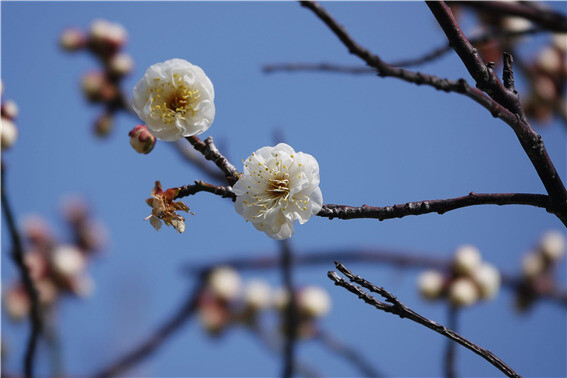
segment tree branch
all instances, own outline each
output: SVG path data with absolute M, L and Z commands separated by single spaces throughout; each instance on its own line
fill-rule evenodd
M 443 30 L 452 46 L 477 84 L 477 87 L 485 92 L 493 99 L 513 114 L 514 118 L 506 117 L 505 121 L 511 126 L 524 150 L 530 159 L 547 191 L 555 205 L 552 211 L 567 226 L 567 191 L 548 155 L 540 135 L 535 132 L 529 123 L 522 108 L 517 92 L 507 87 L 513 88 L 513 73 L 511 69 L 511 60 L 508 56 L 508 62 L 505 68 L 506 86 L 499 80 L 492 68 L 491 64 L 485 65 L 477 51 L 469 42 L 464 35 L 446 3 L 429 1 L 427 4 Z
M 207 160 L 212 160 L 225 175 L 227 182 L 231 187 L 238 180 L 239 176 L 237 169 L 228 161 L 228 159 L 221 154 L 214 144 L 212 137 L 208 137 L 204 142 L 196 136 L 186 138 L 193 146 L 195 149 L 203 154 Z
M 179 191 L 175 199 L 186 197 L 197 193 L 202 191 L 211 193 L 222 197 L 223 198 L 229 198 L 233 200 L 231 201 L 236 201 L 236 196 L 230 187 L 219 186 L 215 185 L 209 184 L 201 180 L 196 180 L 194 185 L 186 185 L 179 187 Z
M 520 377 L 515 371 L 491 352 L 478 346 L 455 332 L 437 323 L 422 316 L 409 308 L 402 303 L 394 296 L 386 290 L 367 281 L 358 276 L 353 275 L 350 271 L 339 262 L 335 262 L 336 268 L 347 277 L 350 281 L 362 286 L 370 291 L 378 294 L 384 298 L 388 304 L 379 301 L 364 291 L 358 286 L 353 285 L 342 278 L 334 271 L 328 272 L 328 276 L 335 284 L 344 288 L 356 295 L 367 303 L 380 310 L 400 316 L 402 318 L 407 318 L 432 330 L 458 343 L 482 357 L 509 377 Z
M 500 16 L 515 16 L 522 17 L 531 21 L 548 30 L 558 32 L 567 32 L 567 17 L 550 9 L 546 9 L 541 6 L 537 7 L 520 2 L 492 1 L 455 1 L 451 3 L 470 7 L 482 12 Z
M 381 221 L 386 219 L 401 218 L 410 215 L 420 215 L 430 213 L 434 213 L 443 214 L 449 211 L 469 206 L 493 204 L 494 205 L 527 205 L 549 209 L 549 197 L 545 195 L 516 193 L 477 193 L 471 192 L 467 196 L 438 200 L 428 200 L 383 207 L 375 207 L 364 205 L 360 207 L 356 207 L 341 205 L 327 204 L 323 205 L 322 210 L 316 215 L 322 217 L 344 219 L 374 218 Z
M 206 281 L 205 277 L 208 275 L 208 270 L 200 275 L 199 280 L 195 288 L 176 312 L 152 334 L 146 340 L 129 352 L 125 354 L 115 362 L 104 368 L 94 375 L 96 377 L 107 377 L 116 376 L 126 371 L 152 354 L 171 336 L 193 316 L 197 308 L 199 295 Z
M 31 303 L 29 313 L 30 333 L 27 342 L 23 366 L 24 376 L 27 378 L 33 377 L 34 361 L 34 356 L 38 340 L 42 330 L 42 316 L 39 299 L 39 294 L 30 275 L 28 268 L 25 263 L 24 258 L 23 246 L 6 192 L 5 168 L 2 162 L 0 186 L 2 208 L 7 224 L 12 243 L 11 257 L 19 272 L 20 278 Z

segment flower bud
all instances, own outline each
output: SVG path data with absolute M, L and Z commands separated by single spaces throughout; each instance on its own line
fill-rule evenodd
M 564 53 L 567 52 L 567 33 L 557 33 L 552 35 L 552 40 L 554 47 L 555 47 Z
M 297 301 L 298 310 L 303 314 L 309 318 L 318 318 L 324 316 L 329 312 L 331 305 L 331 301 L 327 292 L 319 287 L 309 286 L 300 290 Z
M 92 277 L 86 274 L 81 274 L 74 276 L 70 284 L 70 289 L 73 293 L 79 297 L 84 298 L 91 296 L 94 291 L 95 285 Z
M 40 304 L 44 306 L 48 306 L 54 303 L 56 298 L 57 298 L 58 290 L 54 283 L 50 279 L 42 279 L 35 282 L 35 287 L 37 290 L 39 297 Z
M 216 301 L 212 300 L 206 300 L 200 304 L 198 312 L 199 315 L 199 319 L 206 331 L 212 335 L 218 335 L 230 322 L 230 314 L 226 306 L 222 305 Z
M 52 258 L 52 266 L 55 272 L 64 278 L 70 280 L 84 271 L 86 266 L 86 259 L 82 252 L 74 246 L 68 245 L 60 245 L 54 250 Z
M 89 34 L 92 42 L 95 46 L 95 48 L 102 49 L 106 52 L 111 53 L 115 52 L 121 48 L 125 43 L 127 39 L 127 33 L 125 29 L 122 25 L 116 23 L 112 23 L 106 20 L 100 19 L 94 21 L 91 25 Z
M 566 249 L 565 237 L 563 233 L 559 231 L 552 231 L 545 233 L 541 240 L 539 248 L 545 257 L 551 261 L 557 261 L 565 255 L 565 247 Z
M 459 278 L 451 283 L 449 287 L 449 298 L 452 305 L 456 307 L 462 307 L 471 305 L 477 301 L 478 297 L 478 292 L 477 288 L 471 280 L 467 278 Z
M 69 51 L 74 51 L 78 50 L 82 48 L 86 45 L 86 37 L 82 31 L 78 29 L 74 28 L 70 28 L 62 32 L 60 39 L 60 45 L 64 50 Z
M 423 297 L 430 300 L 439 298 L 443 292 L 444 286 L 444 279 L 443 275 L 439 272 L 434 270 L 430 270 L 422 273 L 418 278 L 418 288 L 420 292 Z
M 24 263 L 29 272 L 30 276 L 33 280 L 39 280 L 47 276 L 49 269 L 49 263 L 46 258 L 45 254 L 37 250 L 32 250 L 24 254 Z
M 114 127 L 114 119 L 112 115 L 107 113 L 104 113 L 95 120 L 94 125 L 94 131 L 95 135 L 102 138 L 108 136 L 112 131 Z
M 10 120 L 6 118 L 2 117 L 1 120 L 1 129 L 0 133 L 1 147 L 3 149 L 10 149 L 15 143 L 18 137 L 18 130 L 15 124 Z
M 536 63 L 539 68 L 545 72 L 549 74 L 553 74 L 558 72 L 562 64 L 561 59 L 561 53 L 552 47 L 548 46 L 541 50 L 536 59 Z
M 247 285 L 245 291 L 245 299 L 246 305 L 250 308 L 254 310 L 261 310 L 265 309 L 269 307 L 271 303 L 271 289 L 269 285 L 265 282 L 260 280 L 251 280 Z
M 109 69 L 112 74 L 118 76 L 124 76 L 130 74 L 134 66 L 134 62 L 131 56 L 125 53 L 120 53 L 113 56 L 110 60 L 109 65 Z
M 497 268 L 490 264 L 484 263 L 475 271 L 474 276 L 475 281 L 477 284 L 480 291 L 480 299 L 491 299 L 495 297 L 500 287 L 501 279 L 500 274 Z
M 98 71 L 90 71 L 83 76 L 81 80 L 81 86 L 84 94 L 86 98 L 90 101 L 96 102 L 102 100 L 102 91 L 106 84 L 106 79 L 103 73 Z
M 12 100 L 8 100 L 4 102 L 3 102 L 1 106 L 1 116 L 8 119 L 13 120 L 17 117 L 18 113 L 18 108 L 17 104 L 13 101 Z
M 5 292 L 4 299 L 4 305 L 6 310 L 9 317 L 16 321 L 19 321 L 25 318 L 28 314 L 31 306 L 31 302 L 27 294 L 22 286 L 14 286 L 16 287 L 11 287 Z
M 235 300 L 238 296 L 240 294 L 242 285 L 240 276 L 235 270 L 230 267 L 222 267 L 214 269 L 210 276 L 208 282 L 211 292 L 217 297 L 224 300 L 229 301 Z
M 453 266 L 456 273 L 459 274 L 471 276 L 473 273 L 479 266 L 481 262 L 481 255 L 479 251 L 475 246 L 469 245 L 463 245 L 456 249 Z
M 522 273 L 525 278 L 530 279 L 534 279 L 541 275 L 544 271 L 546 267 L 546 264 L 543 257 L 540 253 L 531 252 L 523 257 L 522 262 Z
M 138 125 L 132 129 L 129 133 L 131 146 L 139 153 L 147 154 L 152 151 L 156 143 L 156 139 L 147 129 L 145 125 Z

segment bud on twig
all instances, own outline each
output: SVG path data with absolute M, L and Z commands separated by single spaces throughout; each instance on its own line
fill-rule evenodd
M 156 139 L 147 129 L 145 125 L 138 125 L 132 129 L 129 133 L 131 146 L 139 153 L 147 154 L 152 151 L 156 143 Z

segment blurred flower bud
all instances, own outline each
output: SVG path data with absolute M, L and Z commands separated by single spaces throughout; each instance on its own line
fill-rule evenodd
M 534 75 L 534 91 L 536 96 L 540 99 L 546 102 L 549 102 L 554 100 L 557 94 L 557 90 L 553 81 L 550 77 L 543 75 Z
M 261 310 L 265 309 L 269 307 L 271 303 L 271 294 L 272 294 L 270 286 L 264 281 L 260 280 L 251 280 L 247 285 L 245 291 L 245 302 L 248 307 L 254 310 Z
M 463 245 L 458 248 L 455 252 L 453 266 L 456 273 L 459 274 L 471 276 L 473 273 L 479 266 L 481 262 L 481 255 L 479 251 L 475 246 L 469 245 Z
M 64 50 L 69 51 L 75 51 L 85 47 L 86 43 L 86 37 L 84 33 L 80 30 L 75 28 L 70 28 L 62 32 L 60 39 L 60 45 Z
M 85 270 L 86 264 L 86 259 L 82 252 L 76 247 L 69 245 L 60 245 L 53 251 L 52 260 L 52 266 L 55 272 L 67 280 L 71 280 L 76 276 L 80 274 Z
M 1 108 L 1 116 L 8 119 L 13 120 L 17 117 L 18 113 L 18 107 L 16 103 L 12 100 L 7 100 L 2 103 Z
M 76 295 L 82 298 L 90 297 L 94 291 L 95 285 L 92 277 L 86 274 L 81 274 L 74 276 L 70 284 L 70 290 Z
M 452 282 L 449 287 L 449 298 L 452 305 L 456 307 L 462 307 L 471 305 L 477 301 L 478 297 L 478 290 L 474 283 L 470 279 L 466 278 L 459 278 Z
M 434 270 L 430 270 L 422 273 L 418 278 L 418 288 L 420 292 L 423 297 L 430 300 L 439 298 L 443 292 L 444 286 L 444 279 L 443 275 L 439 272 Z
M 318 318 L 327 314 L 331 307 L 331 302 L 329 294 L 322 288 L 314 286 L 307 286 L 299 291 L 297 299 L 297 304 L 299 312 L 309 318 Z
M 57 298 L 58 290 L 54 283 L 50 279 L 42 279 L 34 282 L 36 288 L 39 296 L 40 304 L 44 306 L 49 306 L 54 303 L 56 298 Z
M 100 51 L 101 47 L 105 52 L 112 53 L 120 49 L 125 43 L 127 39 L 127 33 L 125 29 L 122 25 L 116 23 L 112 23 L 106 20 L 99 19 L 92 22 L 89 33 L 92 42 Z
M 147 154 L 152 151 L 156 143 L 156 139 L 147 129 L 145 125 L 138 125 L 132 129 L 129 133 L 131 146 L 139 153 Z
M 134 66 L 134 62 L 131 56 L 125 53 L 120 53 L 113 56 L 110 60 L 109 65 L 109 69 L 112 74 L 116 76 L 124 76 L 130 74 Z
M 94 125 L 94 132 L 96 136 L 101 137 L 105 137 L 109 135 L 112 131 L 114 127 L 114 119 L 112 115 L 107 113 L 104 113 L 95 120 Z
M 501 281 L 501 277 L 499 272 L 497 268 L 492 265 L 487 263 L 483 263 L 474 273 L 474 279 L 477 284 L 480 291 L 480 299 L 491 299 L 495 297 L 499 290 Z
M 36 215 L 27 216 L 23 223 L 24 234 L 33 248 L 47 252 L 48 249 L 50 249 L 52 242 L 52 233 L 46 220 Z
M 38 280 L 43 278 L 47 276 L 49 269 L 49 263 L 47 259 L 45 254 L 39 251 L 35 250 L 33 251 L 29 251 L 24 254 L 24 263 L 28 270 L 31 278 L 34 280 Z
M 551 261 L 556 261 L 560 259 L 565 255 L 565 251 L 566 245 L 564 233 L 560 231 L 550 231 L 544 234 L 540 242 L 539 248 L 545 257 Z
M 81 86 L 84 94 L 89 101 L 96 102 L 102 100 L 102 91 L 106 84 L 106 79 L 103 73 L 98 71 L 89 71 L 82 77 L 81 82 Z
M 567 33 L 557 33 L 552 35 L 552 40 L 554 47 L 555 47 L 564 53 L 567 52 Z
M 525 278 L 530 279 L 534 279 L 539 276 L 545 271 L 546 265 L 543 257 L 540 253 L 531 252 L 523 257 L 522 262 L 522 273 Z
M 239 274 L 231 267 L 218 267 L 210 274 L 208 283 L 212 294 L 221 299 L 227 301 L 231 301 L 236 299 L 240 293 L 242 284 Z
M 23 287 L 24 286 L 13 286 L 8 289 L 5 293 L 4 298 L 4 305 L 6 310 L 9 317 L 16 321 L 19 321 L 25 318 L 28 314 L 30 310 L 31 306 L 31 302 L 28 295 Z
M 2 149 L 10 149 L 15 143 L 18 137 L 18 130 L 15 124 L 10 120 L 6 118 L 2 117 L 1 120 L 1 130 L 0 134 L 1 146 Z
M 4 90 L 4 88 L 3 81 L 0 81 L 0 95 L 2 95 Z
M 561 61 L 561 53 L 552 47 L 548 46 L 540 51 L 536 59 L 536 63 L 539 68 L 548 74 L 552 74 L 556 73 L 560 70 L 562 62 Z
M 290 297 L 289 293 L 287 289 L 283 287 L 278 287 L 273 294 L 273 299 L 272 306 L 277 310 L 281 311 L 285 311 L 285 309 L 288 305 L 290 298 Z

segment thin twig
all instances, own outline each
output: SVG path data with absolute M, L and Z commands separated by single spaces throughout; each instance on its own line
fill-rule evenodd
M 315 339 L 321 342 L 326 347 L 338 355 L 344 358 L 359 370 L 363 377 L 378 377 L 383 376 L 367 361 L 361 356 L 359 352 L 344 344 L 327 332 L 320 329 L 318 329 L 315 335 Z
M 148 357 L 158 349 L 170 336 L 174 335 L 176 331 L 190 320 L 197 308 L 199 295 L 205 282 L 205 278 L 208 272 L 204 272 L 199 278 L 194 290 L 188 295 L 186 300 L 176 312 L 143 342 L 111 364 L 98 372 L 93 376 L 100 377 L 109 377 L 121 374 Z
M 505 16 L 516 16 L 525 18 L 537 24 L 542 28 L 552 31 L 559 32 L 567 32 L 567 17 L 550 9 L 547 9 L 538 4 L 537 8 L 532 5 L 521 2 L 491 1 L 454 1 L 453 3 L 477 9 L 477 10 L 502 17 Z
M 201 180 L 196 180 L 194 185 L 186 185 L 179 187 L 179 191 L 175 199 L 186 197 L 197 193 L 202 191 L 211 193 L 222 197 L 223 198 L 229 198 L 233 201 L 236 201 L 236 196 L 230 187 L 227 187 L 209 184 Z
M 353 274 L 339 262 L 335 262 L 336 268 L 347 277 L 350 281 L 360 285 L 370 291 L 378 294 L 384 298 L 389 304 L 378 301 L 359 287 L 348 282 L 333 271 L 328 271 L 328 276 L 335 284 L 344 288 L 356 295 L 367 303 L 380 310 L 400 316 L 402 318 L 407 318 L 432 330 L 462 345 L 482 357 L 509 377 L 520 377 L 515 371 L 491 352 L 478 346 L 450 329 L 424 317 L 414 311 L 403 304 L 393 295 L 383 288 L 379 287 L 360 277 Z
M 296 301 L 292 275 L 292 265 L 293 253 L 289 244 L 289 240 L 285 239 L 280 242 L 281 259 L 280 264 L 282 270 L 283 284 L 289 296 L 289 300 L 285 309 L 285 330 L 284 351 L 283 355 L 284 361 L 283 377 L 287 378 L 292 376 L 294 372 L 293 370 L 295 363 L 295 347 L 299 322 L 298 321 L 297 305 Z
M 24 260 L 23 246 L 6 192 L 6 184 L 4 163 L 2 163 L 0 183 L 1 187 L 1 198 L 2 208 L 6 220 L 12 243 L 12 247 L 11 256 L 18 270 L 26 292 L 31 302 L 29 314 L 30 332 L 27 343 L 23 365 L 24 375 L 27 378 L 33 377 L 34 361 L 34 357 L 39 337 L 42 331 L 42 316 L 39 299 L 39 295 Z
M 193 146 L 195 149 L 203 154 L 207 160 L 212 160 L 224 174 L 227 181 L 230 186 L 234 185 L 238 181 L 239 175 L 237 169 L 230 163 L 226 157 L 221 154 L 214 144 L 212 137 L 208 137 L 204 142 L 196 136 L 186 138 Z

